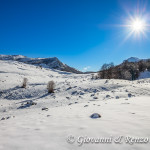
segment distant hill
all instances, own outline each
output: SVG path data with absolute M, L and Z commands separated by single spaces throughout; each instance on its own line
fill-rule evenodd
M 124 61 L 133 62 L 146 61 L 149 59 L 140 59 L 136 57 L 131 57 L 126 60 Z
M 138 62 L 142 59 L 140 59 L 136 57 L 131 57 L 129 58 L 125 61 L 132 62 Z
M 0 55 L 0 60 L 12 60 L 22 62 L 29 64 L 30 64 L 42 67 L 47 68 L 55 69 L 68 72 L 79 74 L 83 72 L 79 71 L 78 70 L 63 63 L 56 57 L 44 58 L 31 58 L 21 55 Z

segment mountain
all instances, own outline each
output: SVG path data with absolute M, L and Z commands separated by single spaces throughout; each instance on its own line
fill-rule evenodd
M 45 58 L 31 58 L 21 55 L 0 55 L 0 60 L 12 60 L 22 62 L 29 64 L 30 64 L 42 67 L 47 68 L 55 69 L 68 72 L 75 73 L 79 74 L 83 72 L 77 70 L 77 69 L 71 67 L 61 62 L 57 57 Z
M 142 59 L 140 59 L 136 57 L 131 57 L 129 58 L 125 61 L 132 62 L 138 62 Z
M 136 57 L 131 57 L 126 60 L 124 61 L 133 62 L 146 61 L 150 59 L 140 59 Z

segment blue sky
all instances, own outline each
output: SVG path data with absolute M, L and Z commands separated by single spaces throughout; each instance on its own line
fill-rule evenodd
M 130 15 L 137 16 L 140 14 L 144 19 L 145 15 L 148 18 L 150 11 L 150 2 L 145 0 L 0 0 L 0 54 L 20 54 L 31 57 L 58 57 L 63 62 L 80 70 L 91 70 L 95 71 L 99 70 L 102 64 L 112 62 L 118 64 L 129 57 L 133 56 L 141 58 L 150 58 L 150 36 L 148 30 L 145 32 L 147 36 L 139 35 L 138 38 L 134 35 L 130 36 L 127 40 L 128 31 L 125 27 L 119 26 L 125 24 Z M 150 20 L 146 20 L 148 24 Z

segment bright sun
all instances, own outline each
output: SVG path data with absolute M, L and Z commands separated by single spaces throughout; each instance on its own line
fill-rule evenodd
M 141 19 L 137 18 L 134 20 L 133 21 L 131 25 L 131 29 L 135 32 L 142 32 L 144 29 L 145 25 L 143 21 Z
M 126 18 L 126 22 L 123 26 L 122 24 L 121 26 L 126 28 L 128 30 L 124 30 L 126 31 L 126 36 L 123 42 L 124 42 L 130 38 L 132 35 L 135 38 L 141 39 L 148 38 L 148 33 L 150 25 L 150 24 L 147 23 L 147 21 L 148 21 L 146 16 L 133 16 L 129 15 L 128 18 L 127 20 Z

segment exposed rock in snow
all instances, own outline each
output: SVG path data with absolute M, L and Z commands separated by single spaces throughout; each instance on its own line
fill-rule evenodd
M 128 97 L 132 97 L 132 94 L 130 93 L 129 92 Z
M 99 118 L 101 118 L 101 115 L 97 113 L 95 113 L 90 116 L 90 117 L 94 119 Z
M 116 99 L 119 99 L 119 96 L 116 96 Z
M 42 110 L 48 111 L 48 108 L 47 107 L 43 107 Z
M 106 98 L 109 98 L 110 96 L 111 95 L 106 95 Z
M 93 99 L 97 99 L 99 98 L 95 96 L 94 98 L 93 96 Z
M 22 109 L 27 108 L 33 105 L 34 105 L 38 104 L 32 101 L 29 101 L 24 104 L 23 102 L 19 108 L 18 106 L 18 109 Z

